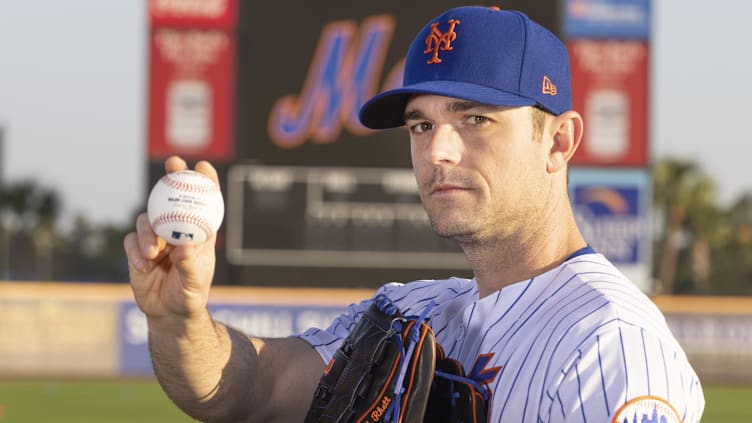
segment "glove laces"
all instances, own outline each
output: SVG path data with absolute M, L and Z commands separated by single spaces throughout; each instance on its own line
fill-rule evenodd
M 419 316 L 415 320 L 407 335 L 407 346 L 403 343 L 402 338 L 399 334 L 405 321 L 404 319 L 394 319 L 392 322 L 393 327 L 396 327 L 398 335 L 396 336 L 400 354 L 399 363 L 399 368 L 395 385 L 394 398 L 387 410 L 385 421 L 398 422 L 401 410 L 401 397 L 404 392 L 403 382 L 408 369 L 409 362 L 413 354 L 414 350 L 420 339 L 420 327 L 423 322 L 427 320 L 429 313 L 437 303 L 432 300 Z

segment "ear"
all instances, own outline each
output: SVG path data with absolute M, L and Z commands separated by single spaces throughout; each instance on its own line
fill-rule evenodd
M 554 117 L 549 128 L 551 132 L 553 141 L 547 161 L 547 169 L 549 173 L 555 173 L 564 169 L 579 145 L 583 134 L 584 127 L 582 117 L 575 111 L 568 111 Z

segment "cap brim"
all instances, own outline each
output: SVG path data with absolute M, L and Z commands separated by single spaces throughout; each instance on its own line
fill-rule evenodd
M 408 100 L 412 95 L 423 94 L 437 95 L 456 98 L 490 105 L 515 107 L 524 106 L 531 106 L 536 104 L 535 100 L 504 91 L 471 83 L 451 81 L 427 81 L 388 91 L 376 95 L 362 106 L 359 113 L 359 119 L 364 126 L 373 129 L 383 129 L 404 126 L 404 112 Z

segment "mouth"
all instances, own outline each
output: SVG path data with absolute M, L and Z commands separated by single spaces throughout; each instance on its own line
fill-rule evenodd
M 463 186 L 450 184 L 438 184 L 434 186 L 429 191 L 430 195 L 441 195 L 454 193 L 469 190 L 469 188 Z

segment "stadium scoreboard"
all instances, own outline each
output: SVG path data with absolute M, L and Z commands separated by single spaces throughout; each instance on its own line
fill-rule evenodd
M 431 231 L 426 214 L 420 202 L 414 177 L 410 169 L 327 167 L 303 167 L 240 165 L 231 169 L 228 179 L 228 218 L 228 227 L 233 228 L 227 235 L 227 258 L 234 265 L 245 265 L 364 268 L 432 268 L 459 269 L 465 266 L 464 256 L 453 242 L 438 237 Z
M 218 235 L 215 283 L 223 284 L 375 287 L 385 282 L 472 275 L 457 245 L 435 235 L 423 210 L 410 164 L 409 135 L 401 130 L 372 131 L 362 126 L 356 117 L 361 103 L 377 93 L 400 85 L 406 49 L 427 19 L 460 4 L 447 0 L 411 5 L 395 0 L 372 2 L 331 1 L 326 8 L 305 7 L 305 13 L 290 13 L 291 4 L 282 2 L 172 0 L 168 2 L 149 1 L 150 30 L 148 153 L 150 186 L 164 173 L 163 160 L 170 155 L 180 155 L 191 163 L 204 158 L 217 168 L 226 201 L 226 217 Z M 560 2 L 556 0 L 515 1 L 500 0 L 495 5 L 518 9 L 557 32 Z

